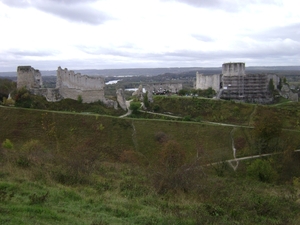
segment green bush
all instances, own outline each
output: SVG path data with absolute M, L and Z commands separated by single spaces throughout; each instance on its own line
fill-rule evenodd
M 275 170 L 272 167 L 269 161 L 260 159 L 256 159 L 252 164 L 247 167 L 247 174 L 248 176 L 258 180 L 264 182 L 270 183 L 276 180 L 277 174 Z
M 133 115 L 134 114 L 138 113 L 138 111 L 141 106 L 140 102 L 131 102 L 130 105 L 129 109 L 132 110 Z
M 82 96 L 80 95 L 78 95 L 77 100 L 80 104 L 81 103 L 83 102 Z
M 8 149 L 13 149 L 14 146 L 12 142 L 8 139 L 7 139 L 2 143 L 2 147 Z

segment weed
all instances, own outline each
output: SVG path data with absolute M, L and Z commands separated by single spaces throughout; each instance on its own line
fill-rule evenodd
M 45 203 L 45 202 L 48 198 L 49 194 L 48 190 L 46 193 L 40 196 L 39 196 L 36 194 L 35 193 L 29 196 L 30 204 L 41 204 Z
M 112 182 L 113 181 L 103 181 L 105 182 L 100 182 L 95 185 L 96 190 L 100 193 L 102 193 L 106 191 L 109 191 L 114 189 Z
M 2 147 L 8 149 L 13 149 L 14 145 L 13 144 L 9 139 L 4 139 L 6 140 L 2 143 Z
M 149 194 L 150 190 L 149 187 L 141 183 L 138 183 L 138 182 L 131 179 L 127 179 L 129 180 L 125 180 L 120 183 L 120 191 L 123 196 L 131 199 L 132 198 L 144 196 Z
M 13 196 L 14 198 L 14 192 L 10 192 L 7 190 L 4 189 L 0 190 L 0 202 L 5 202 L 10 201 Z
M 30 160 L 26 157 L 28 156 L 22 155 L 20 155 L 16 161 L 16 165 L 23 168 L 28 168 L 30 165 Z
M 109 223 L 103 220 L 97 220 L 95 221 L 94 221 L 90 224 L 93 225 L 109 225 Z

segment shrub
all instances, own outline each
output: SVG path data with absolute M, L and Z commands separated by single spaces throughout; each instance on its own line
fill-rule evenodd
M 42 165 L 44 162 L 49 160 L 52 156 L 45 152 L 44 149 L 43 145 L 37 140 L 30 140 L 25 143 L 22 146 L 20 150 L 18 155 L 16 155 L 18 158 L 16 160 L 17 165 L 24 168 L 28 167 L 33 164 L 34 165 Z
M 275 180 L 277 176 L 276 172 L 272 167 L 269 161 L 260 159 L 256 159 L 252 164 L 247 167 L 247 174 L 248 176 L 263 182 L 271 183 L 271 182 L 275 181 Z
M 161 131 L 160 131 L 156 133 L 155 136 L 155 140 L 159 142 L 159 143 L 163 143 L 167 142 L 169 138 L 168 138 L 167 134 Z
M 8 149 L 13 149 L 14 146 L 12 142 L 8 139 L 7 139 L 2 143 L 2 147 Z
M 82 96 L 80 95 L 77 96 L 77 101 L 80 103 L 84 102 L 83 101 Z
M 173 172 L 177 169 L 184 164 L 185 160 L 185 152 L 182 148 L 176 141 L 170 140 L 165 143 L 162 150 L 160 154 L 161 162 L 165 168 L 166 169 L 172 172 Z
M 140 102 L 131 102 L 130 105 L 129 109 L 132 110 L 133 115 L 134 114 L 138 113 L 138 111 L 141 106 Z
M 154 105 L 153 107 L 153 111 L 156 112 L 158 112 L 160 109 L 159 105 Z
M 120 156 L 120 162 L 127 163 L 135 164 L 139 164 L 140 161 L 137 152 L 130 150 L 126 150 L 122 152 Z
M 183 117 L 183 121 L 191 121 L 191 116 L 189 115 L 187 115 Z

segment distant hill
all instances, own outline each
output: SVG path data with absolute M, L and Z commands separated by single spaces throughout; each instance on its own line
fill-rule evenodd
M 212 74 L 221 73 L 222 69 L 221 67 L 174 67 L 170 68 L 137 68 L 115 69 L 94 69 L 74 70 L 75 72 L 87 75 L 96 76 L 152 76 L 169 73 L 180 73 L 192 71 L 198 71 L 205 74 Z M 280 72 L 284 72 L 291 71 L 296 72 L 300 71 L 300 66 L 252 66 L 250 67 L 246 67 L 246 72 L 274 72 L 272 73 Z M 56 76 L 56 70 L 41 70 L 42 76 Z M 0 72 L 0 77 L 10 77 L 17 76 L 17 72 Z M 73 68 L 67 68 L 71 70 Z

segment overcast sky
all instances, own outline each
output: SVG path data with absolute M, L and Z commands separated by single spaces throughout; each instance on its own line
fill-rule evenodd
M 300 65 L 300 1 L 296 0 L 0 0 L 0 71 L 15 71 L 18 65 L 32 65 L 35 69 L 46 70 L 56 70 L 58 66 L 70 69 L 149 68 L 156 67 L 220 67 L 222 63 L 238 61 L 245 62 L 247 66 L 269 66 Z

